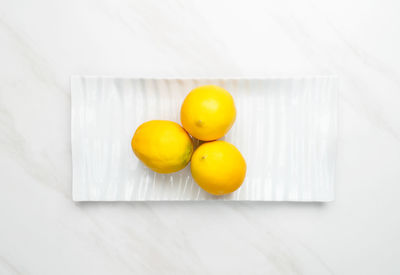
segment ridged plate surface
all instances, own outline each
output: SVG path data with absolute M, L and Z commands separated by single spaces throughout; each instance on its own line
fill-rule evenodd
M 73 201 L 133 201 L 184 200 L 239 200 L 262 201 L 330 201 L 334 199 L 335 168 L 337 127 L 337 99 L 338 82 L 336 77 L 279 78 L 251 79 L 146 79 L 74 76 L 71 80 L 72 118 Z M 154 119 L 165 119 L 179 122 L 180 106 L 186 94 L 194 87 L 206 84 L 215 84 L 226 88 L 234 97 L 237 109 L 237 119 L 233 127 L 224 139 L 234 144 L 242 153 L 246 159 L 248 168 L 245 182 L 239 190 L 226 196 L 216 197 L 208 194 L 199 188 L 190 176 L 190 166 L 177 173 L 164 175 L 153 172 L 144 166 L 132 152 L 130 142 L 135 129 L 143 122 Z

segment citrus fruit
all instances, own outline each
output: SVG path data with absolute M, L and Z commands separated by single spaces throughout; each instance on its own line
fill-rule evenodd
M 193 150 L 192 140 L 185 130 L 178 124 L 174 122 L 165 120 L 153 120 L 144 123 L 137 128 L 131 142 L 132 149 L 136 156 L 148 167 L 154 171 L 161 173 L 170 173 L 178 171 L 184 168 L 188 163 L 190 161 Z
M 214 141 L 212 142 L 205 143 L 198 147 L 193 154 L 191 162 L 191 168 L 192 176 L 199 186 L 209 193 L 216 195 L 222 195 L 230 193 L 238 189 L 243 182 L 246 174 L 246 162 L 239 150 L 233 145 L 224 141 Z
M 221 87 L 214 85 L 208 85 L 195 88 L 185 98 L 181 108 L 181 123 L 188 133 L 199 140 L 208 141 L 219 139 L 225 135 L 231 128 L 236 118 L 236 110 L 233 98 L 230 93 Z

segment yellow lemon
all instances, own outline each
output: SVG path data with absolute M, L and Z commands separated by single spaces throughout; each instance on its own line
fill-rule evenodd
M 208 141 L 219 139 L 225 135 L 231 128 L 236 118 L 236 110 L 233 98 L 229 92 L 219 86 L 213 85 L 207 85 L 195 88 L 188 94 L 183 103 L 181 109 L 181 123 L 188 133 L 199 140 Z
M 192 140 L 185 130 L 178 124 L 172 121 L 160 120 L 153 120 L 144 123 L 138 127 L 132 139 L 131 144 L 133 150 L 136 156 L 147 166 L 154 171 L 161 173 L 170 173 L 178 171 L 184 168 L 188 163 L 190 161 L 193 150 Z
M 205 143 L 198 147 L 193 154 L 191 162 L 191 170 L 194 180 L 206 191 L 215 195 L 221 195 L 230 193 L 238 189 L 243 182 L 246 174 L 246 164 L 245 160 L 240 152 L 236 147 L 229 143 L 224 141 L 215 141 L 211 142 Z

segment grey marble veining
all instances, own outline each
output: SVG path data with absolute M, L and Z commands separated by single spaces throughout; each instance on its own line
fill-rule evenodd
M 306 0 L 262 1 L 184 1 L 88 0 L 54 1 L 0 0 L 0 274 L 326 274 L 399 274 L 400 237 L 399 195 L 400 169 L 400 116 L 399 111 L 400 49 L 400 2 L 392 0 L 316 1 Z M 70 76 L 74 74 L 137 77 L 260 77 L 282 75 L 321 75 L 334 73 L 340 77 L 336 202 L 328 204 L 219 202 L 97 203 L 75 203 L 71 202 Z

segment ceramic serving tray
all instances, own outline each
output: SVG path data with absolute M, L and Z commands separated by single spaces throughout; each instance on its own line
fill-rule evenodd
M 338 82 L 336 77 L 313 77 L 245 79 L 150 79 L 78 76 L 73 76 L 71 80 L 72 116 L 71 134 L 72 144 L 73 179 L 73 201 L 155 201 L 204 200 L 267 201 L 330 201 L 334 199 L 334 193 L 337 127 L 337 102 Z M 241 151 L 247 162 L 247 175 L 242 187 L 232 194 L 217 197 L 207 193 L 197 186 L 190 174 L 190 164 L 184 169 L 174 174 L 158 174 L 145 167 L 133 154 L 130 142 L 136 128 L 143 122 L 154 119 L 170 120 L 180 123 L 179 116 L 181 104 L 186 95 L 195 87 L 207 84 L 215 84 L 223 87 L 233 95 L 237 109 L 237 118 L 231 130 L 223 139 L 232 143 Z

